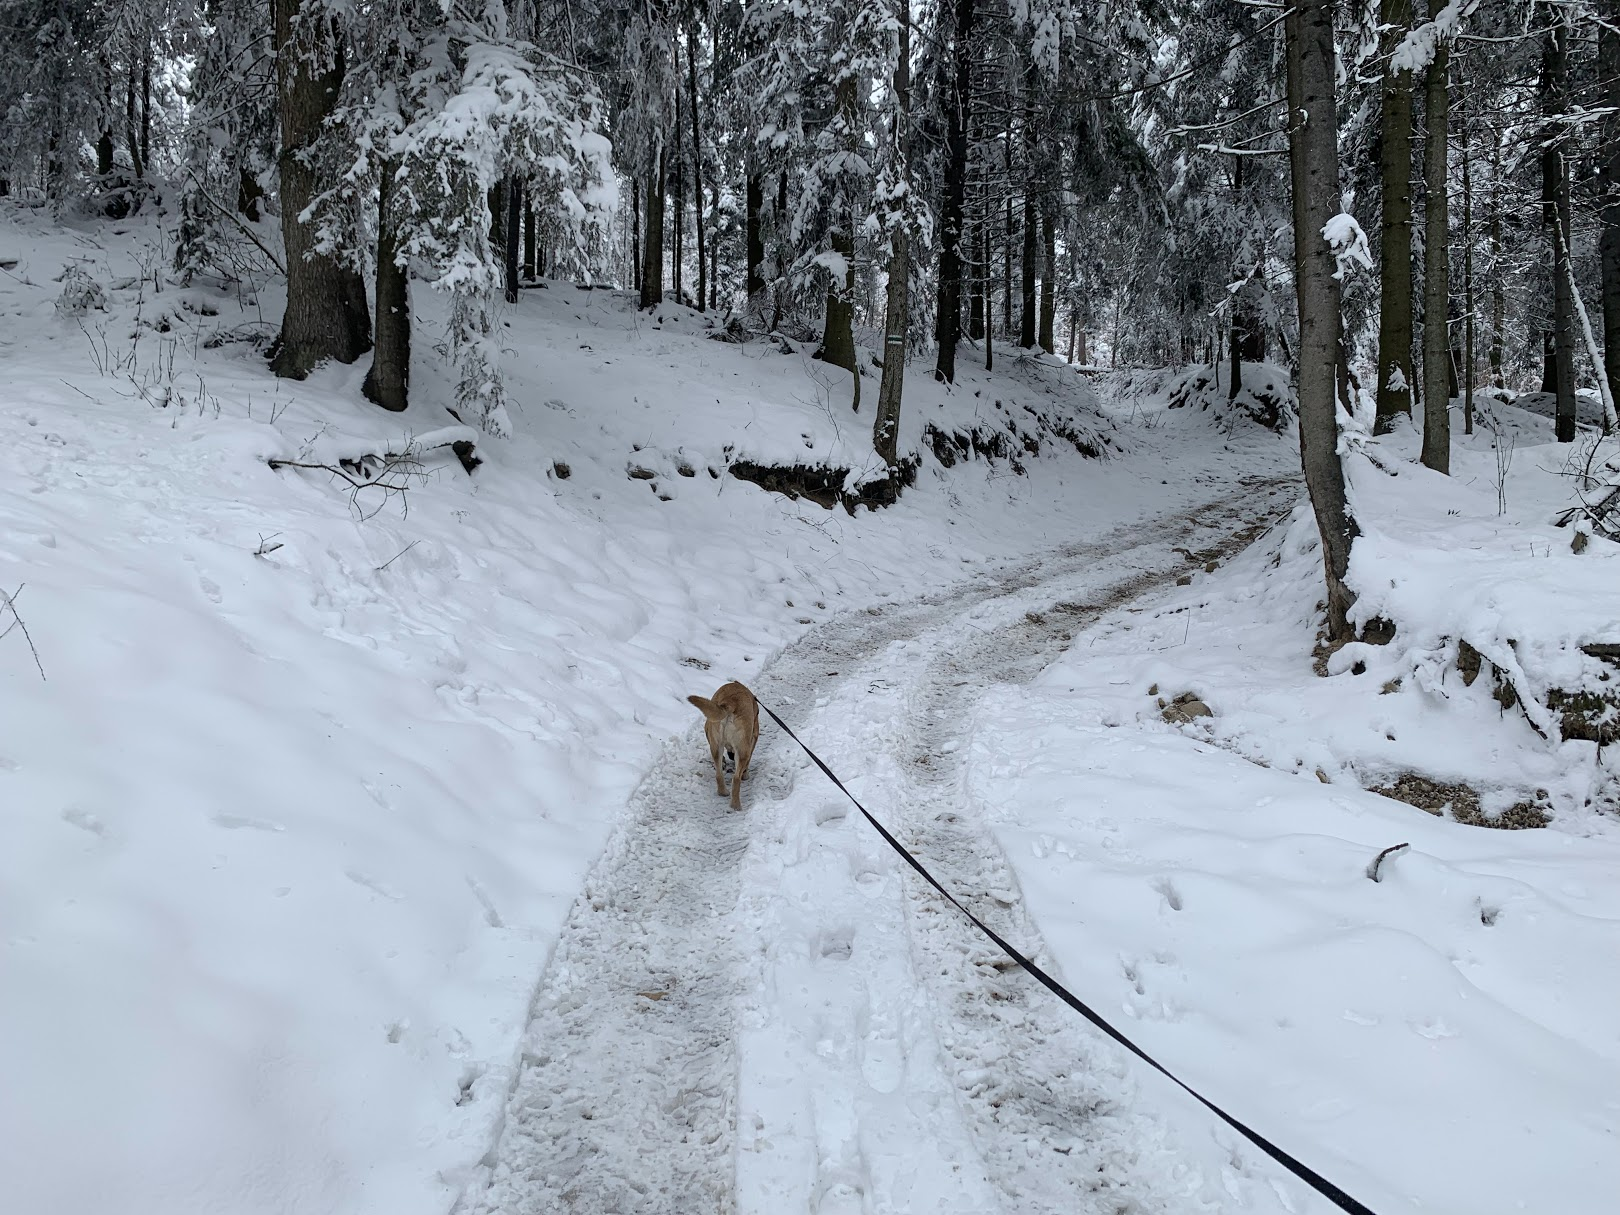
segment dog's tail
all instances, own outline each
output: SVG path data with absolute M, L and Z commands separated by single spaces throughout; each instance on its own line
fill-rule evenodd
M 711 700 L 708 698 L 696 695 L 691 695 L 686 699 L 702 712 L 706 719 L 717 719 L 725 716 L 725 712 Z

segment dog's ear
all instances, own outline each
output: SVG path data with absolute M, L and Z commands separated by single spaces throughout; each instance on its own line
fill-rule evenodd
M 702 696 L 692 695 L 686 699 L 701 711 L 706 719 L 719 717 L 723 715 L 718 706 L 711 700 Z

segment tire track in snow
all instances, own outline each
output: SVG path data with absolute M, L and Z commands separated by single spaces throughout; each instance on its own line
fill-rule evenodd
M 1007 1210 L 1030 1214 L 1090 1210 L 1122 1213 L 1195 1209 L 1202 1179 L 1182 1161 L 1165 1127 L 1150 1115 L 1131 1110 L 1136 1065 L 995 949 L 915 875 L 905 873 L 913 936 L 932 997 L 939 1008 L 962 1102 L 988 1165 L 1009 1199 Z M 1125 555 L 1144 567 L 1121 578 L 1118 558 L 1076 581 L 1056 578 L 1041 588 L 1049 603 L 1004 602 L 984 626 L 925 638 L 926 668 L 897 707 L 906 722 L 895 741 L 897 775 L 907 795 L 895 798 L 897 824 L 931 870 L 994 929 L 1061 978 L 1022 905 L 1013 871 L 991 832 L 957 811 L 965 802 L 960 761 L 955 759 L 966 703 L 991 685 L 1028 682 L 1066 649 L 1071 634 L 1126 603 L 1166 584 L 1196 561 L 1175 561 L 1173 544 L 1202 548 L 1198 564 L 1216 548 L 1223 556 L 1244 546 L 1293 504 L 1273 485 L 1266 490 L 1272 505 L 1258 526 L 1249 503 L 1218 503 L 1199 525 Z
M 751 769 L 745 813 L 731 813 L 715 795 L 697 727 L 668 745 L 642 783 L 571 912 L 539 987 L 502 1126 L 480 1176 L 456 1204 L 457 1215 L 569 1212 L 633 1215 L 739 1212 L 779 1213 L 807 1209 L 827 1215 L 897 1209 L 1023 1212 L 1017 1156 L 996 1137 L 1035 1136 L 1030 1159 L 1051 1157 L 1054 1134 L 1074 1149 L 1075 1118 L 1098 1120 L 1095 1108 L 1058 1096 L 1061 1108 L 1039 1109 L 1034 1083 L 1001 1098 L 962 1070 L 993 1039 L 1006 1054 L 1027 1050 L 1027 1032 L 1007 1016 L 944 999 L 921 973 L 957 954 L 981 987 L 975 950 L 919 925 L 934 913 L 903 887 L 896 860 L 865 824 L 841 814 L 820 783 L 794 787 L 809 763 L 769 726 Z M 1085 578 L 1101 562 L 1143 588 L 1188 568 L 1168 546 L 1210 530 L 1173 517 L 1136 523 L 933 597 L 854 612 L 810 630 L 750 681 L 761 698 L 794 720 L 819 701 L 810 730 L 837 770 L 861 774 L 881 750 L 866 729 L 874 706 L 921 675 L 914 667 L 890 672 L 892 652 L 925 635 L 939 647 L 1003 605 Z M 949 881 L 986 842 L 968 833 L 958 839 L 908 812 L 903 824 L 943 852 Z M 1055 653 L 1062 630 L 1035 625 L 1015 642 L 1031 675 Z M 1076 1070 L 1079 1036 L 1054 1029 L 1033 1065 Z M 973 664 L 927 683 L 929 703 L 966 699 L 950 680 L 970 685 L 985 672 Z M 1248 487 L 1214 499 L 1188 516 L 1216 513 L 1223 528 L 1257 493 Z M 892 752 L 905 740 L 939 741 L 893 714 L 889 782 L 902 784 Z M 986 1119 L 981 1109 L 994 1100 L 1018 1115 Z M 968 890 L 1005 880 L 984 872 Z M 1010 659 L 1005 637 L 985 643 Z M 1024 992 L 1000 1002 L 1025 1010 Z

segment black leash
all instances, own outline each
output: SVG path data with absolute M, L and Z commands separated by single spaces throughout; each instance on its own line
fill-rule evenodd
M 890 831 L 864 807 L 822 759 L 773 711 L 755 698 L 761 709 L 800 747 L 811 760 L 852 803 L 885 841 L 931 886 L 1020 967 L 1106 1035 L 1182 1089 L 1296 1177 L 1350 1215 L 1375 1215 L 1371 1210 L 1305 1164 L 1210 1101 L 1173 1074 L 992 929 L 942 885 Z

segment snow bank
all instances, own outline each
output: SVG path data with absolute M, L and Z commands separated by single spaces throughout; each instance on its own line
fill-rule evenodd
M 1519 707 L 1501 704 L 1486 679 L 1465 683 L 1455 664 L 1456 638 L 1475 637 L 1541 686 L 1590 671 L 1577 643 L 1614 628 L 1612 545 L 1571 553 L 1570 532 L 1546 521 L 1572 497 L 1560 448 L 1521 446 L 1507 474 L 1508 516 L 1498 517 L 1491 437 L 1460 440 L 1449 480 L 1415 466 L 1415 435 L 1401 431 L 1371 445 L 1379 467 L 1353 456 L 1353 500 L 1362 530 L 1351 564 L 1361 620 L 1384 614 L 1398 626 L 1389 645 L 1347 645 L 1314 674 L 1323 578 L 1314 521 L 1304 505 L 1246 553 L 1142 610 L 1123 611 L 1084 635 L 1033 685 L 987 696 L 974 722 L 966 793 L 996 831 L 1063 979 L 1190 1083 L 1376 1209 L 1490 1214 L 1539 1209 L 1603 1215 L 1619 1192 L 1620 1036 L 1612 1014 L 1620 993 L 1613 956 L 1620 920 L 1620 829 L 1611 815 L 1617 771 L 1592 742 L 1540 737 Z M 1526 803 L 1551 816 L 1546 830 L 1505 832 L 1460 824 L 1455 806 L 1434 815 L 1368 791 L 1407 773 L 1476 790 L 1486 818 Z M 1233 1146 L 1233 1208 L 1248 1206 L 1276 1172 L 1248 1148 Z M 1379 883 L 1366 875 L 1378 852 L 1402 842 L 1411 847 L 1386 859 Z M 1173 709 L 1187 692 L 1209 707 L 1208 717 Z
M 1230 394 L 1229 363 L 1212 368 L 1203 365 L 1189 367 L 1171 378 L 1163 389 L 1168 407 L 1195 409 L 1209 414 L 1225 430 L 1244 424 L 1255 424 L 1273 431 L 1283 432 L 1296 416 L 1294 393 L 1286 370 L 1271 364 L 1244 362 L 1242 368 L 1240 388 L 1235 397 Z

